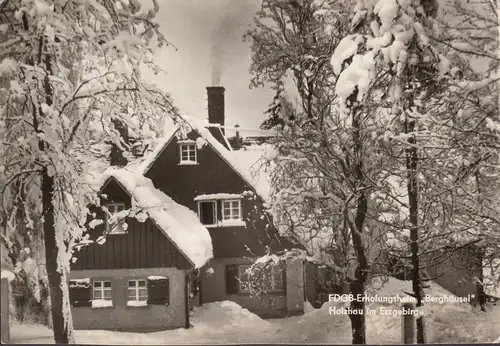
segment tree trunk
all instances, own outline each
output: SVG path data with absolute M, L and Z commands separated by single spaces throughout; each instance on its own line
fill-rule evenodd
M 47 167 L 44 167 L 42 174 L 42 192 L 43 214 L 44 221 L 43 223 L 46 265 L 51 303 L 52 326 L 54 334 L 54 339 L 57 344 L 62 344 L 73 343 L 72 332 L 68 327 L 68 321 L 65 321 L 64 310 L 64 302 L 63 281 L 66 277 L 63 273 L 59 271 L 58 258 L 58 254 L 59 250 L 56 238 L 55 215 L 53 200 L 55 186 L 53 177 L 49 175 Z M 45 100 L 48 105 L 52 105 L 53 101 L 53 92 L 47 75 L 44 80 Z M 51 58 L 47 54 L 44 59 L 46 69 L 52 74 Z M 39 147 L 40 151 L 46 150 L 48 145 L 43 141 L 39 141 Z M 40 114 L 44 114 L 40 108 Z M 71 318 L 70 315 L 65 318 Z
M 61 286 L 62 280 L 62 274 L 58 270 L 58 248 L 56 240 L 54 207 L 53 205 L 54 183 L 54 179 L 48 174 L 47 167 L 42 171 L 42 185 L 43 221 L 46 266 L 50 291 L 52 321 L 55 343 L 60 344 L 66 344 L 70 342 L 69 332 L 64 319 L 63 291 Z
M 354 298 L 351 304 L 351 311 L 356 312 L 349 315 L 351 323 L 352 333 L 352 344 L 366 344 L 365 304 L 364 299 L 357 299 L 360 297 L 364 297 L 365 285 L 367 279 L 368 267 L 368 262 L 366 256 L 362 237 L 362 233 L 368 204 L 364 191 L 358 199 L 355 222 L 353 226 L 351 223 L 351 229 L 354 249 L 358 260 L 358 264 L 355 271 L 355 278 L 350 283 L 350 290 Z
M 366 256 L 363 238 L 363 230 L 368 204 L 365 188 L 364 179 L 364 156 L 362 138 L 361 140 L 360 108 L 355 101 L 357 97 L 357 88 L 351 99 L 353 107 L 351 108 L 352 114 L 353 138 L 353 155 L 354 159 L 352 172 L 357 190 L 356 214 L 355 215 L 354 224 L 349 221 L 353 244 L 354 249 L 358 262 L 355 272 L 355 277 L 350 283 L 350 290 L 354 297 L 351 303 L 351 310 L 354 312 L 349 315 L 351 323 L 353 344 L 366 344 L 365 304 L 364 299 L 357 299 L 364 296 L 368 270 L 368 261 Z M 350 216 L 346 215 L 347 219 Z
M 423 305 L 422 299 L 423 295 L 422 285 L 420 275 L 419 249 L 418 210 L 418 173 L 417 169 L 418 155 L 416 147 L 416 140 L 414 136 L 410 136 L 408 140 L 409 147 L 406 150 L 406 159 L 408 186 L 409 214 L 409 218 L 411 226 L 410 233 L 411 247 L 412 279 L 412 287 L 414 295 L 417 301 L 416 310 Z M 425 343 L 425 336 L 423 316 L 419 314 L 416 319 L 417 333 L 417 343 L 421 344 Z M 415 121 L 405 121 L 405 133 L 410 134 L 414 131 L 415 125 Z
M 479 270 L 476 287 L 478 299 L 478 303 L 482 312 L 486 311 L 486 294 L 484 288 L 484 277 L 483 268 L 484 250 L 482 248 L 476 251 L 476 261 L 474 261 L 474 268 L 480 268 Z M 477 169 L 474 174 L 477 187 L 478 203 L 481 206 L 481 197 L 482 189 L 481 189 L 479 172 Z
M 358 295 L 362 297 L 364 295 L 365 281 L 363 278 L 362 270 L 359 265 L 356 269 L 355 280 L 350 282 L 350 290 L 354 297 L 354 298 L 350 305 L 352 313 L 349 316 L 351 322 L 352 336 L 352 344 L 366 344 L 366 335 L 365 312 L 365 302 L 361 299 L 356 299 Z

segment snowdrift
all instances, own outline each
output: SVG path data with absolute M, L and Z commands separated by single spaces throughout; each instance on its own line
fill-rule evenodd
M 491 342 L 497 338 L 500 330 L 500 306 L 490 306 L 487 312 L 482 312 L 467 303 L 428 303 L 423 307 L 427 338 L 428 342 L 437 343 L 470 343 Z M 347 307 L 350 303 L 334 302 L 327 302 L 320 308 L 305 314 L 298 320 L 293 332 L 297 337 L 296 342 L 321 342 L 350 343 L 351 339 L 350 321 L 347 315 L 329 315 L 329 307 Z M 375 315 L 367 315 L 367 342 L 372 344 L 383 343 L 401 343 L 401 317 L 381 314 L 379 309 L 401 310 L 401 303 L 375 303 L 367 303 L 367 309 L 375 311 Z M 411 282 L 389 278 L 385 283 L 377 282 L 373 284 L 374 290 L 367 295 L 376 295 L 380 297 L 408 297 L 404 292 L 411 292 Z M 429 282 L 429 288 L 425 289 L 425 293 L 435 297 L 453 297 L 453 294 L 433 282 Z
M 224 301 L 205 304 L 193 310 L 191 314 L 191 322 L 194 328 L 148 333 L 123 333 L 98 330 L 86 331 L 76 331 L 76 339 L 77 343 L 106 344 L 189 344 L 252 343 L 334 343 L 351 344 L 351 326 L 347 315 L 330 315 L 328 308 L 346 306 L 350 303 L 331 302 L 325 303 L 321 309 L 315 309 L 307 303 L 307 312 L 302 316 L 278 319 L 264 320 L 234 302 Z M 500 306 L 490 307 L 487 312 L 481 312 L 466 303 L 428 303 L 424 308 L 428 343 L 448 343 L 452 344 L 471 343 L 500 343 Z M 371 344 L 399 344 L 401 340 L 401 317 L 377 313 L 367 316 L 367 342 Z M 29 343 L 53 343 L 50 332 L 46 327 L 33 328 L 33 326 L 15 325 L 11 333 L 14 342 Z M 411 292 L 411 282 L 391 279 L 383 284 L 373 284 L 376 290 L 368 293 L 382 297 L 402 297 L 406 295 L 403 291 Z M 450 292 L 431 282 L 425 293 L 435 297 L 452 296 Z M 390 303 L 368 303 L 366 308 L 377 311 L 382 307 L 400 309 L 401 303 Z
M 231 301 L 223 301 L 221 302 L 217 302 L 205 304 L 200 307 L 194 308 L 191 314 L 191 324 L 196 328 L 229 328 L 240 327 L 245 328 L 250 326 L 255 327 L 267 327 L 269 323 L 250 311 Z

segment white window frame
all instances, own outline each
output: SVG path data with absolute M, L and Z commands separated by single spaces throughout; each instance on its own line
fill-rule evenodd
M 212 227 L 216 227 L 218 222 L 217 216 L 217 200 L 199 200 L 201 201 L 197 201 L 197 203 L 198 217 L 201 223 L 205 226 Z M 203 224 L 203 222 L 200 217 L 201 215 L 201 209 L 200 207 L 201 203 L 211 203 L 214 205 L 214 209 L 213 215 L 215 224 Z
M 127 283 L 127 297 L 128 301 L 147 301 L 148 297 L 147 282 L 147 280 L 143 279 L 129 279 Z M 130 292 L 133 291 L 135 297 L 130 297 Z M 138 282 L 144 282 L 144 286 L 140 286 Z M 145 296 L 140 294 L 141 291 L 144 291 L 146 293 Z M 130 282 L 134 282 L 134 286 L 130 286 Z
M 274 265 L 267 268 L 271 269 L 269 274 L 268 272 L 269 278 L 265 280 L 265 284 L 270 283 L 270 285 L 268 288 L 268 292 L 283 292 L 285 283 L 283 276 L 284 276 L 284 268 L 278 265 Z M 279 275 L 280 279 L 279 280 L 281 283 L 281 288 L 276 288 L 277 284 L 276 276 Z
M 182 141 L 180 142 L 179 143 L 179 149 L 180 161 L 179 165 L 193 165 L 198 164 L 197 161 L 197 149 L 196 142 L 194 141 Z M 187 153 L 187 159 L 183 159 L 183 152 L 186 151 Z M 189 149 L 194 147 L 194 157 L 191 157 L 191 152 L 193 152 L 193 151 Z
M 239 292 L 242 293 L 250 293 L 249 287 L 248 286 L 249 280 L 245 281 L 242 280 L 242 275 L 246 274 L 246 270 L 250 268 L 252 266 L 249 264 L 242 264 L 238 265 L 238 274 L 239 288 Z
M 92 294 L 93 300 L 107 300 L 112 301 L 112 295 L 113 297 L 112 290 L 112 282 L 109 280 L 94 280 L 92 284 Z M 101 297 L 100 298 L 96 297 L 96 292 L 100 292 Z M 105 292 L 110 292 L 110 297 L 105 297 Z M 111 287 L 105 287 L 105 283 L 109 283 Z M 100 287 L 96 287 L 96 283 L 100 283 Z
M 221 200 L 222 221 L 222 223 L 226 222 L 243 221 L 242 218 L 242 214 L 241 199 L 227 199 L 225 200 Z M 238 216 L 237 218 L 233 218 L 233 209 L 232 203 L 234 203 L 235 201 L 238 205 Z M 229 211 L 229 218 L 226 219 L 227 214 L 224 205 L 226 203 L 230 203 L 230 205 L 228 209 Z
M 128 232 L 122 227 L 126 220 L 116 220 L 117 224 L 115 225 L 110 225 L 109 218 L 115 214 L 116 214 L 126 209 L 125 203 L 117 202 L 111 202 L 113 203 L 108 203 L 106 206 L 108 213 L 106 213 L 106 234 L 110 235 L 117 234 L 125 234 Z M 116 211 L 118 208 L 122 208 L 122 210 Z M 114 211 L 109 210 L 114 208 Z

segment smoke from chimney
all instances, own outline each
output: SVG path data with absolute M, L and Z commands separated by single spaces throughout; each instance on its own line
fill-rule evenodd
M 211 85 L 216 86 L 220 86 L 224 71 L 224 66 L 231 64 L 233 58 L 237 55 L 235 51 L 244 47 L 242 38 L 256 10 L 255 2 L 239 0 L 231 0 L 225 5 L 214 31 L 212 35 L 211 60 Z

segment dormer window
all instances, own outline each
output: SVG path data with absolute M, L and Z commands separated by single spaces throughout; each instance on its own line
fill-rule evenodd
M 195 141 L 181 141 L 179 142 L 180 152 L 180 165 L 190 165 L 197 164 L 197 150 Z
M 106 205 L 107 210 L 108 208 L 109 216 L 107 213 L 105 222 L 106 226 L 106 234 L 126 234 L 126 226 L 125 222 L 124 217 L 117 217 L 117 214 L 125 210 L 125 203 L 110 203 Z
M 195 202 L 197 202 L 199 219 L 202 224 L 209 227 L 245 227 L 246 223 L 243 219 L 241 194 L 235 194 L 221 193 L 217 194 L 200 195 L 195 198 Z
M 199 218 L 202 224 L 206 226 L 213 226 L 217 225 L 217 204 L 215 200 L 206 200 L 204 201 L 199 201 L 198 204 L 198 212 Z

